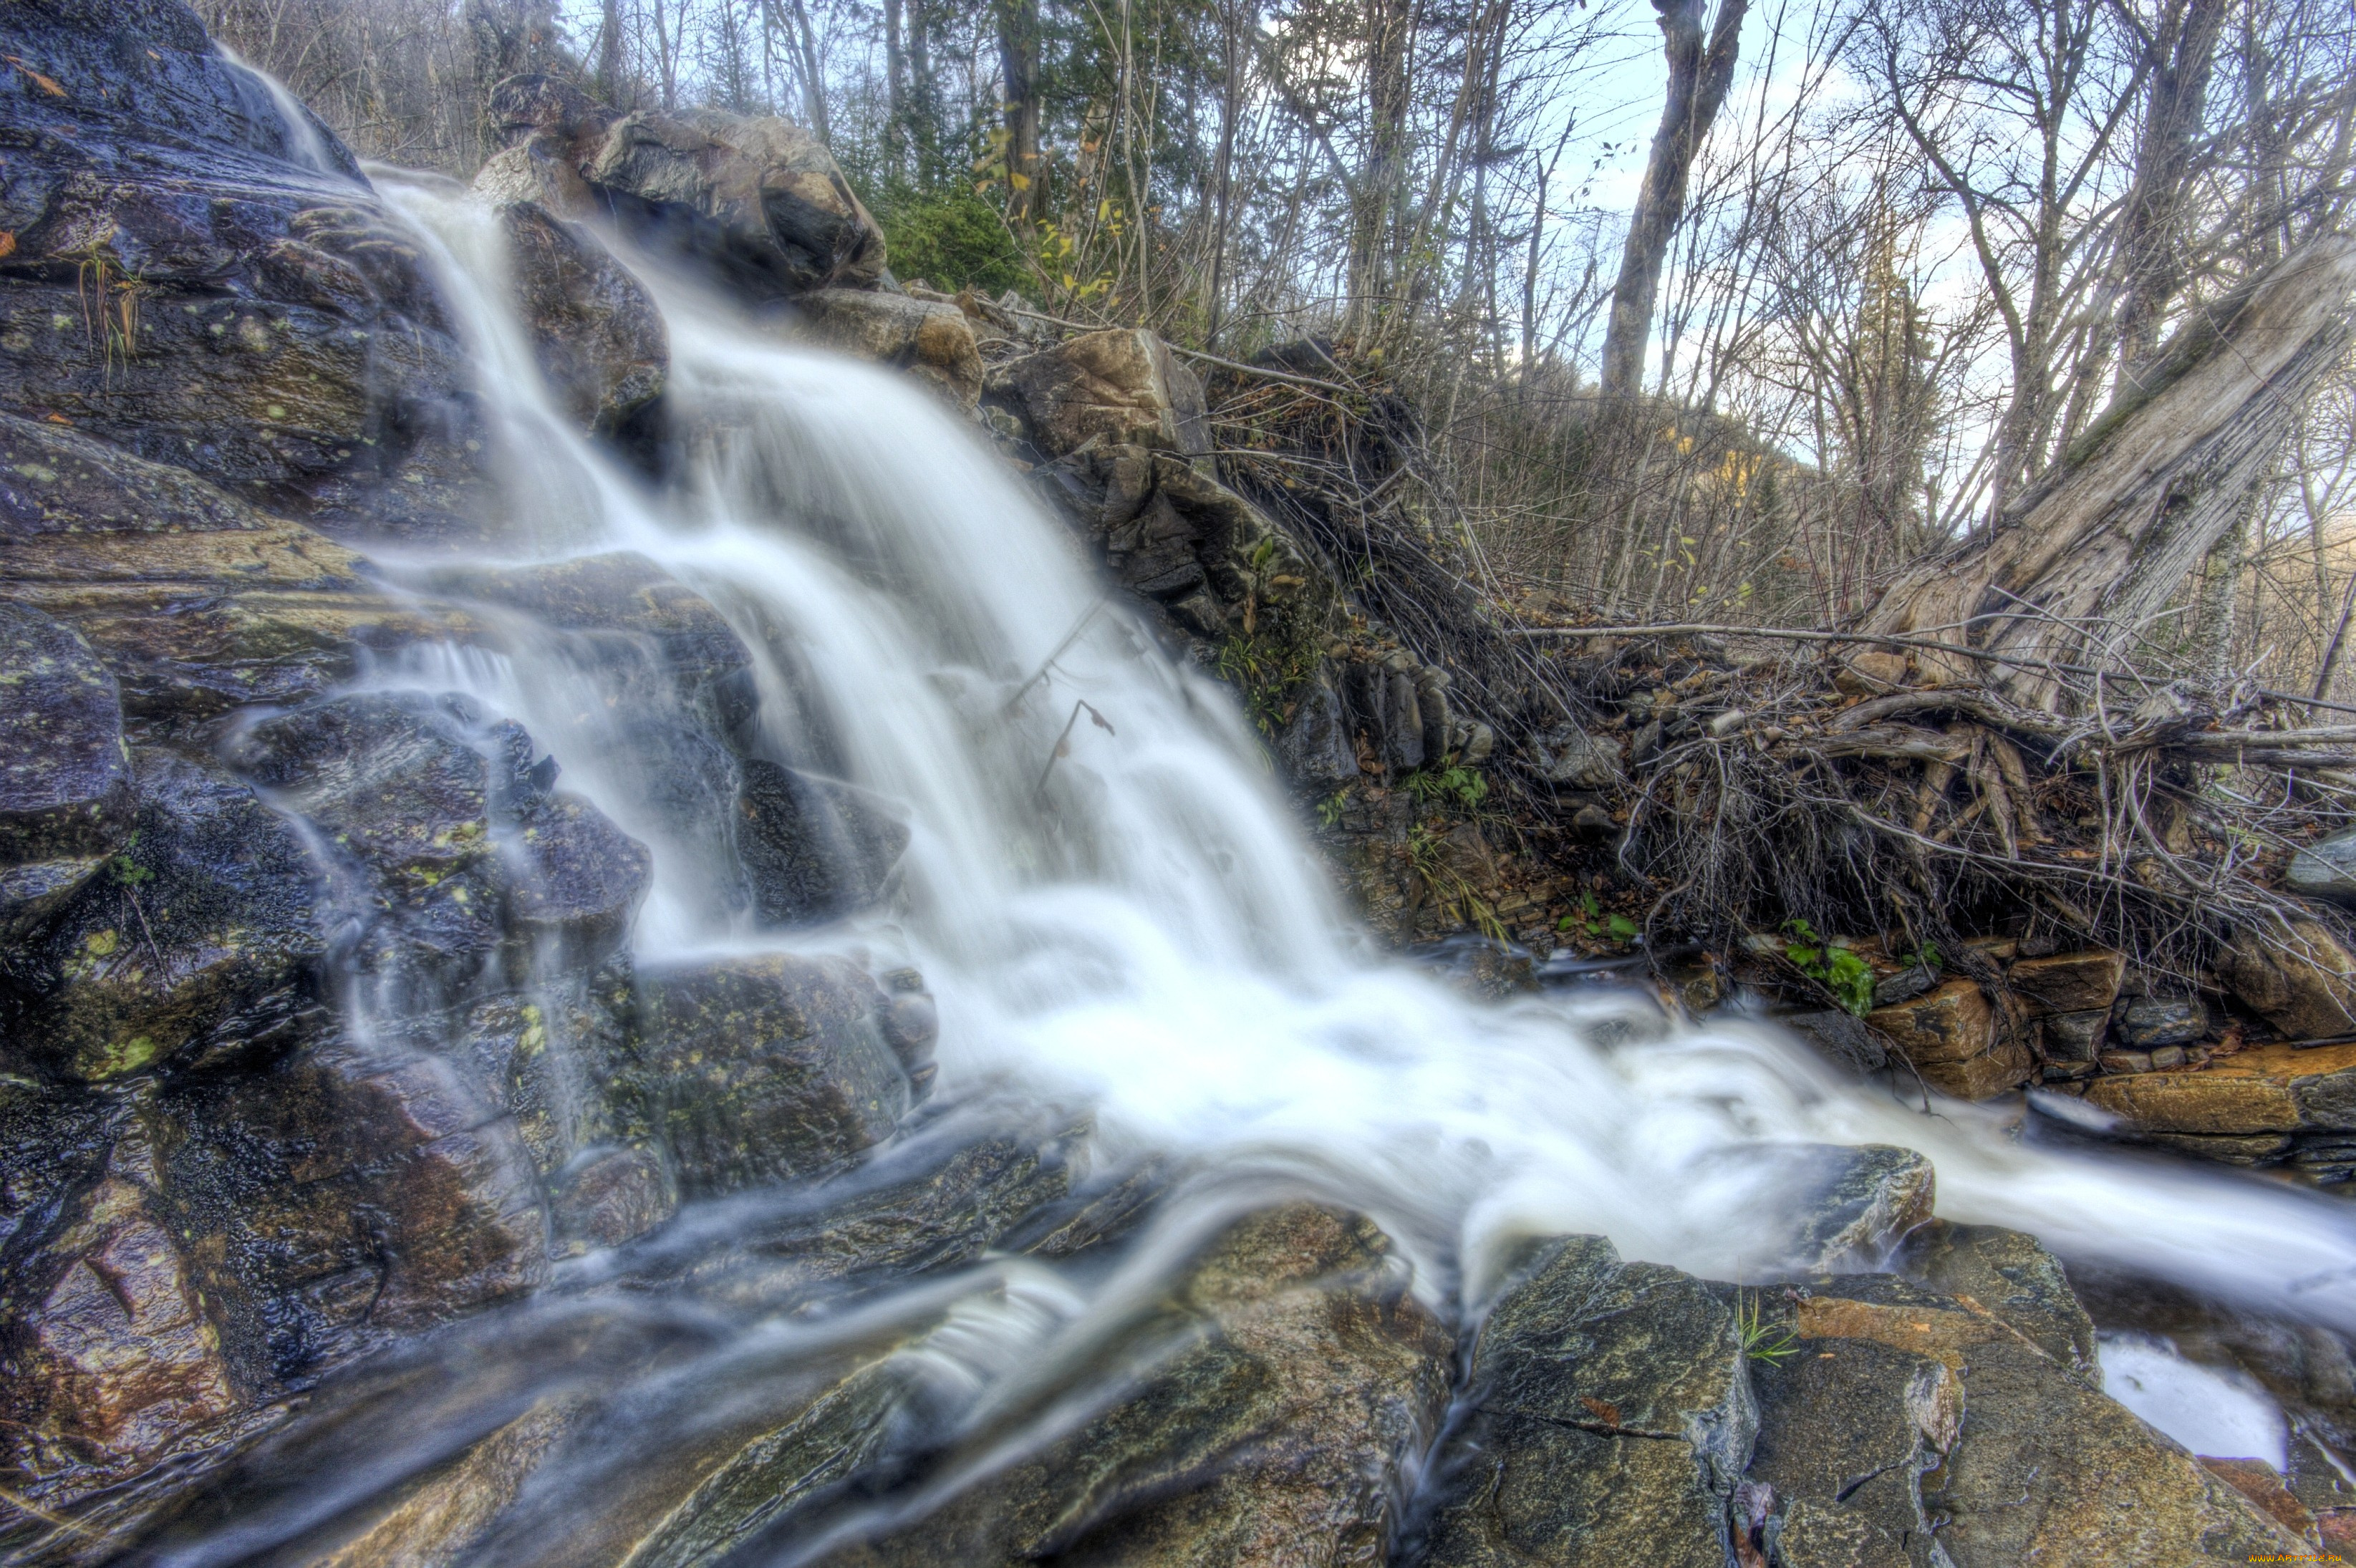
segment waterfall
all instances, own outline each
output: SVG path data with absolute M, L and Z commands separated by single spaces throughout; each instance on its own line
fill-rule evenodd
M 928 395 L 888 372 L 793 345 L 637 256 L 669 324 L 671 416 L 685 437 L 675 471 L 654 484 L 580 435 L 542 381 L 511 295 L 496 216 L 452 188 L 373 170 L 382 193 L 416 229 L 473 352 L 506 526 L 489 568 L 631 550 L 706 597 L 752 652 L 759 697 L 754 753 L 871 792 L 905 817 L 911 836 L 888 911 L 816 931 L 763 932 L 733 892 L 723 801 L 698 797 L 685 754 L 650 739 L 647 713 L 605 699 L 577 637 L 510 614 L 499 647 L 412 647 L 364 672 L 362 685 L 458 693 L 527 729 L 577 791 L 653 852 L 653 882 L 632 940 L 640 962 L 828 946 L 922 970 L 941 1008 L 937 1120 L 910 1136 L 938 1147 L 976 1125 L 953 1107 L 1035 1107 L 1046 1126 L 1083 1125 L 1099 1168 L 1154 1160 L 1205 1176 L 1116 1256 L 1080 1266 L 990 1257 L 816 1317 L 787 1311 L 729 1320 L 652 1291 L 599 1299 L 600 1258 L 576 1259 L 561 1289 L 454 1328 L 392 1371 L 401 1416 L 338 1434 L 301 1463 L 272 1452 L 231 1525 L 182 1536 L 153 1560 L 185 1564 L 243 1562 L 589 1389 L 615 1413 L 533 1476 L 482 1562 L 589 1562 L 604 1513 L 629 1517 L 636 1456 L 782 1409 L 855 1346 L 898 1346 L 841 1387 L 975 1440 L 964 1468 L 792 1547 L 784 1561 L 813 1559 L 849 1531 L 914 1515 L 987 1467 L 1072 1427 L 1075 1381 L 1112 1390 L 1153 1348 L 1119 1349 L 1208 1229 L 1251 1204 L 1304 1193 L 1366 1212 L 1398 1241 L 1418 1293 L 1447 1321 L 1472 1322 L 1522 1239 L 1568 1232 L 1608 1234 L 1623 1254 L 1733 1281 L 1768 1263 L 1788 1191 L 1762 1150 L 1812 1143 L 1903 1145 L 1934 1162 L 1942 1216 L 2033 1232 L 2062 1253 L 2166 1277 L 2259 1310 L 2356 1328 L 2356 1224 L 2330 1200 L 2229 1174 L 2029 1145 L 1997 1113 L 1951 1103 L 1930 1112 L 1851 1083 L 1772 1025 L 1732 1018 L 1684 1026 L 1629 993 L 1477 1003 L 1356 936 L 1227 690 L 1168 660 L 1001 461 Z M 691 1207 L 652 1243 L 682 1268 L 801 1200 L 768 1190 Z M 391 580 L 429 592 L 451 558 L 378 554 Z M 714 1560 L 655 1531 L 632 1563 Z
M 1633 997 L 1481 1006 L 1355 941 L 1227 694 L 1156 653 L 1006 466 L 925 393 L 885 371 L 785 343 L 636 257 L 670 324 L 674 417 L 696 435 L 687 475 L 659 490 L 625 475 L 552 409 L 505 297 L 497 227 L 478 205 L 421 187 L 391 187 L 391 199 L 438 242 L 448 289 L 475 343 L 520 534 L 556 553 L 623 548 L 648 556 L 718 604 L 760 661 L 764 750 L 841 775 L 896 803 L 912 823 L 903 924 L 862 934 L 919 965 L 943 1004 L 942 1093 L 997 1083 L 1095 1112 L 1099 1143 L 1119 1157 L 1160 1151 L 1287 1175 L 1371 1211 L 1411 1243 L 1434 1290 L 1458 1258 L 1475 1294 L 1498 1247 L 1524 1233 L 1606 1232 L 1630 1255 L 1730 1276 L 1768 1224 L 1773 1195 L 1723 1152 L 1763 1141 L 1884 1142 L 1919 1149 L 1936 1164 L 1942 1214 L 2033 1232 L 2062 1252 L 2169 1276 L 2222 1296 L 2356 1327 L 2356 1296 L 2318 1285 L 2345 1276 L 2356 1229 L 2330 1201 L 2222 1173 L 2023 1147 L 1992 1114 L 1952 1104 L 1930 1115 L 1846 1083 L 1772 1026 L 1733 1020 L 1673 1027 Z M 498 676 L 477 667 L 479 698 L 522 721 L 620 825 L 659 848 L 666 834 L 633 813 L 625 771 L 664 767 L 513 665 Z M 708 896 L 708 871 L 659 853 L 640 952 L 759 944 Z

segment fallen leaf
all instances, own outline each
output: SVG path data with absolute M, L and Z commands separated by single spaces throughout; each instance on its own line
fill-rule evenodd
M 61 98 L 67 96 L 66 90 L 55 80 L 33 69 L 16 57 L 5 57 L 8 63 L 15 66 L 48 94 Z
M 1621 1413 L 1617 1404 L 1590 1396 L 1581 1396 L 1580 1403 L 1603 1424 L 1616 1428 L 1621 1424 Z

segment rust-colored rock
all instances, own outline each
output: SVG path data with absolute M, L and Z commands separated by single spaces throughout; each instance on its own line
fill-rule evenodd
M 816 292 L 798 300 L 805 336 L 815 342 L 905 372 L 932 386 L 959 408 L 973 409 L 980 394 L 984 370 L 969 318 L 958 307 L 882 292 L 833 288 Z
M 2139 1131 L 2177 1134 L 2245 1135 L 2317 1131 L 2356 1131 L 2356 1043 L 2300 1050 L 2285 1044 L 2258 1047 L 2217 1059 L 2199 1071 L 2155 1072 L 2099 1077 L 2087 1089 L 2088 1102 L 2126 1118 Z
M 2081 1013 L 2111 1008 L 2125 976 L 2125 955 L 2110 950 L 2090 950 L 2016 961 L 2006 974 L 2006 984 L 2030 1015 Z
M 2217 972 L 2239 998 L 2289 1040 L 2319 1039 L 2356 1033 L 2356 959 L 2326 925 L 2313 919 L 2254 922 L 2237 931 L 2217 960 Z
M 1984 993 L 1969 978 L 1951 979 L 1912 1001 L 1875 1009 L 1867 1015 L 1867 1022 L 1887 1039 L 1932 1088 L 1959 1098 L 1979 1101 L 2014 1087 L 2028 1078 L 2033 1066 L 2026 1046 L 1997 1029 L 1996 1016 Z

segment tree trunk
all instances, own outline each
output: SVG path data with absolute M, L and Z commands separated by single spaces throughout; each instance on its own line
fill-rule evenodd
M 1994 526 L 1963 547 L 1915 561 L 1890 586 L 1865 622 L 1866 630 L 1959 640 L 2024 662 L 1992 667 L 1959 656 L 1921 655 L 1951 679 L 2000 677 L 2020 700 L 2052 704 L 2056 684 L 2034 667 L 2040 660 L 2092 661 L 2135 638 L 2243 511 L 2272 466 L 2293 416 L 2349 347 L 2351 292 L 2356 292 L 2356 239 L 2327 234 L 2304 245 L 2236 293 L 2205 311 L 2161 350 L 2136 389 L 2118 399 L 2046 478 L 2019 494 Z
M 1374 337 L 1376 323 L 1389 294 L 1392 229 L 1408 170 L 1408 121 L 1411 100 L 1408 55 L 1414 14 L 1408 0 L 1366 0 L 1366 88 L 1368 112 L 1366 157 L 1355 193 L 1347 283 L 1349 301 L 1345 335 L 1364 346 Z
M 884 134 L 887 163 L 895 176 L 905 172 L 908 109 L 905 47 L 904 0 L 884 0 L 883 13 L 886 71 L 886 112 Z
M 1041 40 L 1037 0 L 1000 0 L 997 12 L 1002 82 L 1004 125 L 1008 137 L 1004 156 L 1009 186 L 1007 220 L 1019 229 L 1028 225 L 1040 199 L 1037 186 L 1039 176 Z
M 1601 389 L 1606 400 L 1630 399 L 1641 390 L 1650 325 L 1667 249 L 1684 213 L 1690 169 L 1730 86 L 1748 0 L 1722 0 L 1706 46 L 1702 19 L 1707 0 L 1655 0 L 1669 72 L 1666 98 L 1631 221 L 1612 305 L 1603 353 Z
M 596 79 L 599 98 L 607 104 L 621 107 L 618 95 L 621 84 L 621 19 L 618 0 L 603 0 Z
M 2195 142 L 2202 123 L 2206 93 L 2225 8 L 2224 0 L 2185 0 L 2172 10 L 2153 47 L 2155 57 L 2142 133 L 2136 148 L 2135 176 L 2120 226 L 2125 295 L 2120 322 L 2120 388 L 2136 384 L 2150 367 L 2157 352 L 2163 318 L 2181 285 L 2182 250 Z

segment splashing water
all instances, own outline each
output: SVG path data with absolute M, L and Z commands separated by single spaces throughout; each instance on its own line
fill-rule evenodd
M 281 127 L 283 144 L 281 155 L 295 165 L 347 180 L 356 173 L 348 156 L 343 156 L 305 104 L 274 76 L 250 64 L 226 43 L 215 40 L 214 49 L 231 68 L 241 97 L 252 119 L 265 123 L 273 118 Z
M 762 752 L 875 790 L 909 816 L 904 926 L 861 933 L 919 964 L 942 1004 L 941 1095 L 995 1083 L 1096 1113 L 1098 1145 L 1116 1158 L 1166 1151 L 1284 1177 L 1367 1210 L 1407 1243 L 1426 1290 L 1477 1300 L 1503 1245 L 1528 1232 L 1601 1232 L 1630 1255 L 1727 1277 L 1755 1258 L 1776 1198 L 1726 1151 L 1763 1142 L 1892 1143 L 1919 1149 L 1935 1163 L 1943 1215 L 2030 1231 L 2062 1252 L 2161 1275 L 2252 1307 L 2356 1328 L 2356 1230 L 2340 1204 L 2224 1173 L 2021 1147 L 1995 1115 L 1952 1104 L 1929 1115 L 1846 1083 L 1778 1030 L 1737 1021 L 1676 1029 L 1633 999 L 1476 1006 L 1412 968 L 1368 955 L 1348 928 L 1226 693 L 1172 666 L 1104 596 L 1072 541 L 974 436 L 909 384 L 876 368 L 780 343 L 641 263 L 670 326 L 674 418 L 699 435 L 686 475 L 655 495 L 579 437 L 546 392 L 507 299 L 499 231 L 488 212 L 437 189 L 388 183 L 387 195 L 432 240 L 476 354 L 519 539 L 549 553 L 635 549 L 709 597 L 756 655 Z M 523 723 L 609 816 L 657 850 L 655 885 L 636 932 L 642 955 L 757 946 L 692 850 L 632 806 L 664 758 L 636 753 L 524 646 L 508 658 L 453 657 L 439 671 Z

